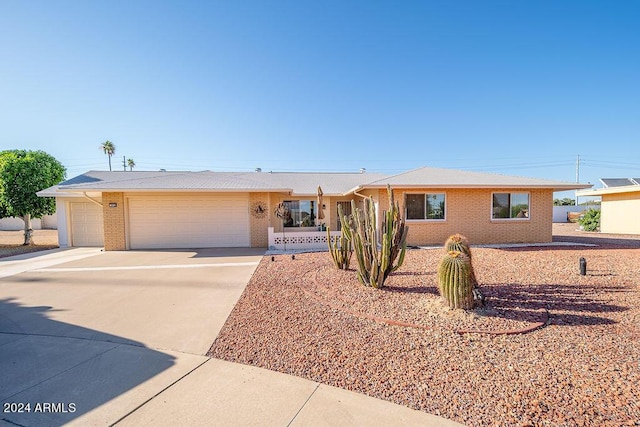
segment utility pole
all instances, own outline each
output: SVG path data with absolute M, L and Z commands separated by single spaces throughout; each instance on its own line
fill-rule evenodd
M 123 155 L 123 170 L 126 171 L 126 156 Z
M 579 177 L 580 159 L 580 155 L 577 155 L 576 166 L 576 183 L 579 183 Z M 578 200 L 577 191 L 579 190 L 576 190 L 575 203 L 576 206 L 578 206 Z

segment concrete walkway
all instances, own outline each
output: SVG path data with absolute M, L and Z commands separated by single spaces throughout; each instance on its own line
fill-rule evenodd
M 454 426 L 459 424 L 388 402 L 273 371 L 209 358 L 205 355 L 241 294 L 262 256 L 261 252 L 246 250 L 150 251 L 111 252 L 82 248 L 0 259 L 0 370 L 3 374 L 0 384 L 0 425 L 231 425 L 287 426 L 291 425 Z

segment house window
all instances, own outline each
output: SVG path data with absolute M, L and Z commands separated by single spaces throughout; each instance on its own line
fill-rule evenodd
M 529 219 L 529 193 L 493 193 L 492 212 L 492 219 Z
M 429 193 L 425 194 L 406 194 L 406 220 L 445 220 L 445 202 L 446 198 L 444 193 Z
M 315 225 L 316 211 L 316 201 L 312 200 L 295 200 L 291 201 L 284 201 L 285 206 L 288 208 L 288 214 L 283 221 L 285 227 L 312 227 Z

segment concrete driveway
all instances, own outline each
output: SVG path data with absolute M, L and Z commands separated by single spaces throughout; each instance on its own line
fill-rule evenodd
M 121 419 L 208 360 L 205 355 L 257 266 L 263 251 L 228 249 L 222 250 L 101 252 L 90 248 L 52 253 L 19 260 L 9 258 L 0 262 L 0 386 L 1 420 L 18 425 L 59 425 L 72 422 L 84 425 L 109 425 Z
M 101 252 L 92 248 L 56 251 L 0 260 L 0 426 L 80 425 L 85 426 L 173 426 L 177 425 L 262 426 L 460 426 L 452 421 L 360 394 L 277 372 L 204 357 L 261 259 L 262 252 L 254 250 L 231 250 Z

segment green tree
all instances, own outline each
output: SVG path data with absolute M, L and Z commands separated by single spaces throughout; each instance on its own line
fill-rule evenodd
M 31 244 L 32 231 L 31 218 L 40 218 L 44 215 L 56 213 L 55 199 L 37 197 L 37 192 L 57 184 L 64 180 L 66 173 L 65 167 L 52 156 L 42 151 L 10 150 L 0 152 L 0 217 L 14 216 L 22 218 L 25 224 L 24 245 Z
M 109 142 L 108 140 L 101 144 L 100 148 L 107 156 L 108 154 L 109 167 L 110 172 L 112 170 L 111 161 L 111 157 L 115 154 L 116 148 L 114 144 L 110 141 Z
M 133 169 L 136 165 L 134 160 L 130 158 L 128 159 L 127 160 L 127 164 L 130 169 L 131 172 Z
M 561 199 L 554 199 L 554 205 L 557 206 L 570 206 L 575 205 L 575 200 L 570 198 L 565 198 Z

